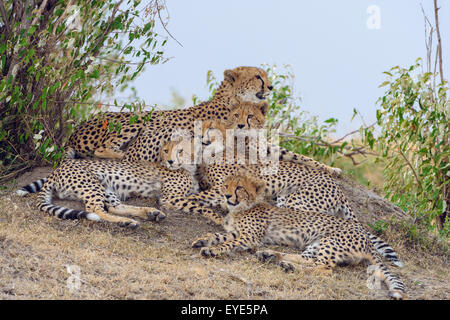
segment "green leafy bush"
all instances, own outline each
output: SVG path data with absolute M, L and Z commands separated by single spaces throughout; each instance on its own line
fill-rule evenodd
M 448 113 L 450 104 L 447 98 L 448 86 L 447 82 L 435 84 L 436 78 L 432 73 L 421 71 L 421 61 L 419 58 L 414 66 L 407 68 L 395 67 L 385 73 L 389 78 L 379 86 L 388 88 L 378 102 L 380 106 L 376 113 L 377 122 L 381 130 L 381 134 L 374 136 L 370 130 L 365 135 L 365 142 L 374 148 L 385 162 L 384 172 L 386 181 L 384 187 L 386 196 L 415 218 L 415 222 L 422 222 L 431 229 L 438 228 L 442 234 L 448 235 L 450 225 L 448 216 L 449 194 L 449 122 Z
M 19 170 L 46 160 L 52 162 L 58 162 L 62 156 L 62 146 L 72 127 L 88 117 L 92 110 L 103 105 L 93 102 L 101 95 L 108 95 L 137 77 L 146 65 L 163 62 L 162 48 L 166 41 L 157 35 L 154 30 L 163 2 L 149 1 L 142 5 L 140 0 L 106 0 L 102 1 L 68 0 L 39 1 L 35 0 L 19 1 L 0 1 L 0 120 L 0 171 L 5 179 L 5 173 Z

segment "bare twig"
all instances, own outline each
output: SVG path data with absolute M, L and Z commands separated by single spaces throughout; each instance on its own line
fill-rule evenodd
M 5 175 L 1 176 L 0 177 L 0 182 L 4 182 L 9 181 L 15 177 L 20 173 L 32 167 L 32 165 L 28 165 L 30 164 L 26 165 L 26 166 L 19 169 L 13 171 Z
M 426 14 L 422 5 L 421 3 L 421 8 L 424 18 L 424 25 L 425 39 L 425 43 L 427 54 L 427 72 L 431 72 L 431 65 L 432 45 L 433 36 L 434 29 Z M 431 30 L 430 31 L 428 37 L 428 42 L 427 39 L 427 22 Z
M 437 37 L 438 43 L 437 50 L 437 54 L 439 58 L 439 64 L 440 76 L 441 82 L 444 82 L 444 78 L 442 62 L 442 46 L 440 32 L 439 25 L 438 10 L 441 8 L 438 8 L 437 4 L 437 0 L 434 0 L 435 18 L 435 24 Z
M 401 149 L 401 146 L 400 146 L 394 136 L 394 140 L 398 148 L 398 150 L 400 154 L 405 161 L 406 163 L 410 168 L 414 176 L 416 181 L 420 187 L 422 189 L 423 189 L 421 181 L 418 176 L 415 169 L 414 168 L 409 160 L 406 156 Z
M 343 140 L 347 137 L 355 133 L 359 132 L 359 129 L 355 130 L 346 134 L 342 137 L 330 143 L 331 144 L 335 144 Z M 366 127 L 366 128 L 370 128 L 375 126 L 377 122 L 372 123 L 371 125 L 367 126 Z
M 125 61 L 117 60 L 109 58 L 103 57 L 97 57 L 97 59 L 108 61 L 114 63 L 124 64 L 133 65 L 141 65 L 142 63 L 133 62 L 129 61 Z M 145 64 L 150 63 L 153 61 L 149 60 L 145 62 L 143 63 Z
M 323 141 L 323 140 L 317 137 L 299 136 L 291 134 L 280 132 L 279 136 L 283 138 L 299 140 L 311 143 L 323 147 L 335 147 L 339 146 L 339 142 L 340 142 L 348 136 L 355 133 L 360 130 L 355 130 L 332 142 Z M 338 149 L 337 153 L 344 157 L 349 157 L 354 165 L 358 165 L 367 160 L 364 160 L 358 163 L 353 157 L 357 155 L 362 155 L 364 158 L 368 155 L 377 156 L 378 154 L 368 150 L 366 146 L 347 146 L 347 145 L 341 148 L 346 151 L 343 151 Z M 372 127 L 377 123 L 374 123 L 367 127 Z
M 183 46 L 170 32 L 166 27 L 165 23 L 163 21 L 160 13 L 160 9 L 159 6 L 158 1 L 156 1 L 157 9 L 156 8 L 158 16 L 158 17 L 164 29 L 172 39 L 176 41 L 182 48 Z

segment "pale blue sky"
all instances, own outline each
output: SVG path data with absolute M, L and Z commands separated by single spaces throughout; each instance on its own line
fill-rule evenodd
M 376 100 L 385 91 L 377 86 L 386 79 L 382 73 L 395 65 L 408 66 L 414 63 L 417 57 L 425 57 L 424 32 L 424 21 L 419 3 L 422 3 L 430 19 L 434 21 L 432 0 L 345 0 L 341 1 L 329 0 L 306 1 L 242 0 L 215 1 L 211 0 L 167 0 L 170 17 L 168 29 L 183 46 L 170 39 L 165 50 L 166 57 L 174 57 L 165 64 L 147 67 L 146 71 L 133 84 L 138 92 L 138 96 L 150 104 L 170 104 L 171 88 L 175 88 L 180 94 L 189 100 L 194 92 L 203 101 L 209 97 L 205 86 L 207 70 L 212 70 L 221 81 L 223 70 L 241 65 L 258 66 L 263 63 L 291 64 L 296 77 L 295 88 L 297 95 L 302 98 L 302 107 L 313 115 L 318 115 L 322 121 L 332 116 L 339 119 L 338 133 L 342 134 L 360 126 L 359 120 L 350 121 L 355 107 L 360 111 L 368 124 L 375 119 Z M 450 0 L 439 0 L 440 10 L 440 23 L 444 57 L 444 73 L 448 79 L 450 75 Z M 369 16 L 366 10 L 371 4 L 380 7 L 380 29 L 368 29 L 366 22 Z

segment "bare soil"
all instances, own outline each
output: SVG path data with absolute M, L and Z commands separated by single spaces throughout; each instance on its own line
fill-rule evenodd
M 14 195 L 17 187 L 46 176 L 52 169 L 44 167 L 26 173 L 17 179 L 16 183 L 0 193 L 0 299 L 387 299 L 387 289 L 369 289 L 367 285 L 366 265 L 337 268 L 332 276 L 319 276 L 300 270 L 288 274 L 275 265 L 261 263 L 250 253 L 238 253 L 211 259 L 204 259 L 190 245 L 193 240 L 206 233 L 220 231 L 221 227 L 211 224 L 202 217 L 172 212 L 165 220 L 158 223 L 144 222 L 138 230 L 130 230 L 103 222 L 76 221 L 60 220 L 36 209 L 34 195 L 23 198 Z M 403 231 L 391 225 L 381 236 L 395 248 L 405 265 L 402 269 L 392 267 L 393 271 L 400 275 L 407 287 L 406 299 L 450 299 L 449 256 L 435 250 L 425 250 L 409 241 Z M 381 219 L 408 219 L 402 211 L 375 193 L 344 177 L 339 182 L 362 222 L 372 224 Z M 81 203 L 72 201 L 56 201 L 66 207 L 82 209 Z M 127 203 L 138 205 L 149 205 L 153 200 L 133 199 Z M 294 251 L 289 248 L 275 248 L 286 251 Z

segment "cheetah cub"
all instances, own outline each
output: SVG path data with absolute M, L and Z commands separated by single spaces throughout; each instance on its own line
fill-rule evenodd
M 191 175 L 183 170 L 172 171 L 156 163 L 146 162 L 134 162 L 106 160 L 102 161 L 96 160 L 89 160 L 67 159 L 47 177 L 36 181 L 17 190 L 17 194 L 21 196 L 41 191 L 38 196 L 39 202 L 39 209 L 62 219 L 77 219 L 84 218 L 95 221 L 103 220 L 119 224 L 121 226 L 133 228 L 137 227 L 141 224 L 133 218 L 159 221 L 166 217 L 165 213 L 153 207 L 140 207 L 125 205 L 121 201 L 133 195 L 144 197 L 157 197 L 163 209 L 181 209 L 177 204 L 182 199 L 196 190 L 196 184 Z M 85 206 L 85 211 L 66 208 L 53 204 L 52 200 L 54 195 L 61 199 L 82 200 Z
M 222 191 L 227 201 L 229 213 L 224 219 L 224 228 L 226 233 L 209 234 L 193 242 L 193 248 L 202 247 L 201 255 L 205 257 L 214 256 L 234 250 L 242 250 L 251 249 L 263 244 L 272 244 L 294 246 L 302 250 L 302 254 L 285 254 L 272 251 L 258 251 L 256 254 L 259 260 L 277 262 L 287 271 L 292 270 L 297 266 L 303 266 L 316 272 L 330 274 L 335 266 L 345 263 L 358 263 L 362 261 L 368 261 L 371 265 L 368 270 L 375 278 L 385 282 L 389 290 L 389 296 L 396 299 L 402 299 L 405 291 L 405 286 L 399 277 L 389 271 L 382 261 L 371 241 L 368 233 L 361 224 L 335 216 L 321 214 L 308 210 L 299 210 L 275 207 L 264 202 L 264 193 L 265 183 L 260 180 L 243 175 L 237 175 L 227 178 L 222 186 Z

